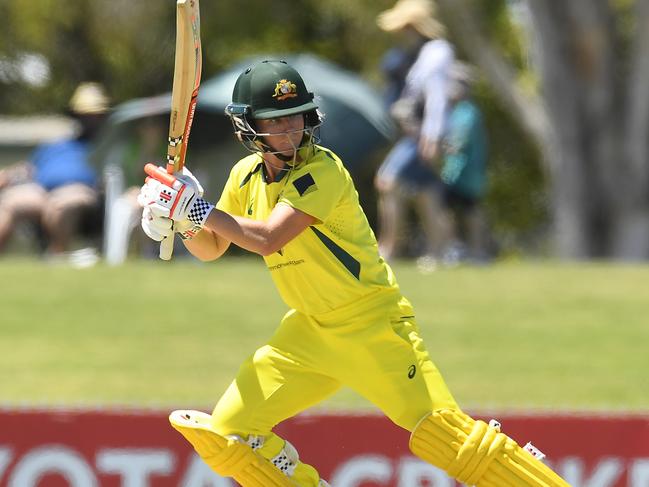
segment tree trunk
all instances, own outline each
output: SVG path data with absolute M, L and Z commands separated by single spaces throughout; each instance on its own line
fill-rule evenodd
M 621 171 L 622 175 L 615 191 L 619 196 L 614 207 L 615 217 L 612 229 L 611 254 L 614 258 L 625 260 L 649 259 L 649 80 L 649 0 L 636 0 L 634 15 L 636 21 L 635 36 L 631 44 L 627 82 L 623 92 L 627 96 L 623 100 L 626 111 L 622 125 L 624 129 L 620 135 L 622 146 L 620 152 L 626 160 L 626 168 Z
M 576 147 L 569 151 L 564 145 L 561 150 L 561 155 L 555 156 L 563 169 L 553 179 L 551 190 L 551 209 L 553 217 L 553 243 L 556 254 L 561 258 L 570 259 L 583 259 L 590 256 L 592 252 L 591 241 L 589 237 L 590 207 L 588 203 L 587 188 L 582 176 L 582 170 L 580 166 L 580 154 Z
M 637 22 L 630 46 L 630 56 L 623 55 L 617 13 L 607 0 L 573 0 L 566 2 L 529 1 L 533 63 L 540 80 L 540 97 L 523 95 L 517 86 L 514 71 L 480 28 L 475 9 L 465 0 L 438 0 L 459 40 L 474 62 L 479 65 L 504 103 L 538 143 L 550 182 L 551 209 L 554 223 L 556 250 L 560 257 L 577 259 L 606 256 L 622 259 L 640 259 L 649 257 L 649 92 L 649 0 L 636 0 L 634 15 Z
M 596 177 L 590 126 L 595 125 L 602 119 L 587 113 L 591 105 L 589 98 L 594 98 L 590 89 L 585 89 L 584 80 L 597 77 L 598 53 L 591 51 L 592 46 L 585 40 L 574 38 L 579 32 L 574 15 L 568 4 L 530 2 L 534 40 L 538 43 L 536 51 L 536 66 L 541 82 L 541 92 L 552 128 L 549 137 L 555 144 L 541 146 L 546 160 L 555 162 L 549 164 L 551 180 L 552 212 L 555 232 L 554 241 L 557 255 L 562 258 L 581 259 L 591 257 L 596 252 L 595 239 L 593 233 L 597 195 Z

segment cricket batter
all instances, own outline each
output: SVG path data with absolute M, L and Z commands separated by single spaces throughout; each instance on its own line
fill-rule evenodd
M 169 418 L 211 468 L 222 476 L 232 477 L 245 487 L 327 486 L 314 467 L 301 462 L 293 445 L 271 432 L 275 425 L 328 397 L 346 384 L 377 405 L 392 421 L 411 432 L 410 449 L 422 459 L 438 467 L 465 484 L 482 487 L 567 486 L 555 473 L 498 429 L 462 413 L 429 355 L 418 330 L 412 305 L 401 294 L 392 270 L 378 253 L 376 240 L 361 207 L 351 177 L 337 155 L 315 143 L 322 116 L 299 73 L 284 61 L 264 61 L 246 69 L 238 78 L 226 112 L 232 120 L 235 135 L 252 154 L 237 162 L 216 205 L 204 200 L 201 184 L 185 169 L 172 187 L 150 177 L 138 196 L 143 209 L 142 227 L 157 242 L 179 232 L 191 254 L 206 262 L 221 257 L 231 243 L 262 255 L 283 300 L 290 308 L 273 337 L 244 362 L 236 377 L 216 405 L 211 415 L 194 411 L 175 411 Z

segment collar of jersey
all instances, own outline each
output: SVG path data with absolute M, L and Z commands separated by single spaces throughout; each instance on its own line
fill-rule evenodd
M 266 172 L 265 163 L 264 165 L 263 159 L 260 154 L 261 161 L 254 171 L 261 170 L 263 181 L 267 183 L 267 184 L 281 181 L 291 170 L 291 166 L 285 161 L 283 168 L 278 172 L 273 181 L 269 181 Z M 298 151 L 298 155 L 301 159 L 301 161 L 294 165 L 292 169 L 296 169 L 305 162 L 308 158 L 312 156 L 315 151 L 315 145 L 310 145 L 300 148 Z
M 275 183 L 280 181 L 288 174 L 289 170 L 287 170 L 287 164 L 285 163 L 283 168 L 277 172 L 274 180 L 270 181 L 267 174 L 265 165 L 262 158 L 262 160 L 253 171 L 253 173 L 259 170 L 261 174 L 264 183 L 269 184 Z

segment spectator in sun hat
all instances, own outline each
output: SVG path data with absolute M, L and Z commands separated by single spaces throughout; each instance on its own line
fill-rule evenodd
M 380 226 L 379 243 L 382 254 L 387 260 L 398 255 L 400 238 L 404 233 L 401 227 L 408 204 L 412 203 L 420 220 L 424 238 L 424 247 L 419 253 L 433 256 L 442 251 L 441 235 L 448 233 L 436 216 L 440 214 L 440 203 L 432 189 L 440 180 L 434 169 L 436 160 L 440 157 L 441 141 L 447 120 L 449 71 L 455 57 L 453 47 L 445 38 L 445 26 L 438 20 L 435 4 L 426 0 L 399 0 L 395 5 L 378 16 L 377 23 L 382 30 L 395 34 L 402 49 L 415 53 L 414 60 L 406 72 L 401 91 L 397 99 L 391 106 L 391 113 L 401 127 L 402 136 L 388 154 L 377 173 L 375 184 L 379 197 L 379 214 Z M 409 241 L 417 241 L 411 236 L 407 236 Z

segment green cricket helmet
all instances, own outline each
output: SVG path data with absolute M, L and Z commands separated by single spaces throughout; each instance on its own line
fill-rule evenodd
M 237 137 L 247 149 L 253 152 L 273 152 L 263 141 L 263 134 L 256 131 L 255 120 L 278 118 L 302 114 L 306 122 L 300 147 L 317 142 L 315 132 L 322 122 L 322 115 L 314 101 L 314 94 L 308 91 L 300 74 L 285 61 L 266 60 L 247 68 L 238 78 L 233 91 L 232 102 L 226 107 L 225 112 L 231 119 Z

